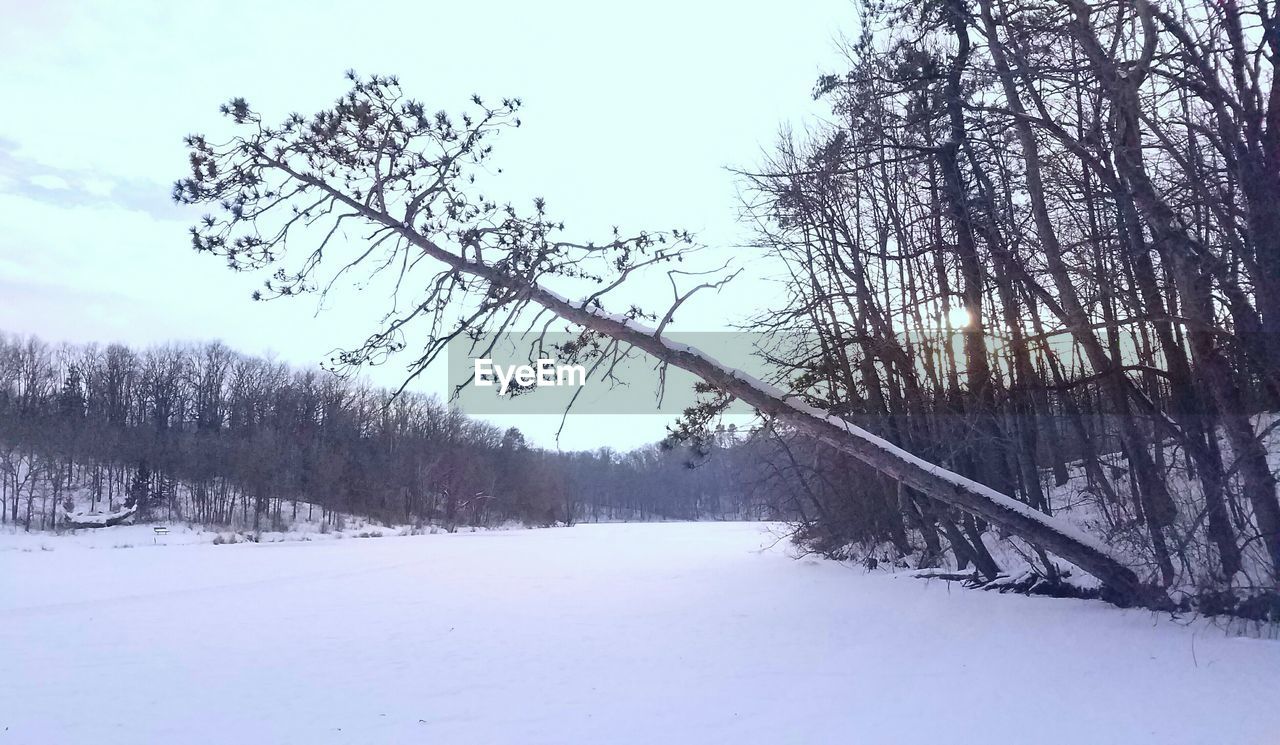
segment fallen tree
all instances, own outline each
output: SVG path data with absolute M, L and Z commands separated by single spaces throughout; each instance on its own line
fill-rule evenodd
M 109 513 L 95 514 L 73 513 L 62 508 L 62 529 L 81 529 L 111 527 L 121 524 L 133 517 L 137 511 L 137 507 L 129 507 Z
M 332 107 L 309 118 L 291 114 L 279 127 L 267 127 L 243 99 L 234 99 L 221 109 L 243 133 L 216 147 L 200 135 L 187 137 L 192 175 L 174 184 L 174 198 L 181 203 L 219 205 L 222 214 L 206 217 L 191 230 L 195 249 L 225 256 L 236 270 L 278 266 L 266 288 L 266 297 L 328 290 L 338 278 L 363 265 L 374 275 L 391 268 L 397 302 L 406 278 L 428 258 L 439 266 L 417 297 L 356 349 L 338 355 L 339 364 L 360 365 L 405 349 L 405 326 L 419 318 L 431 321 L 422 353 L 411 366 L 410 380 L 440 354 L 450 339 L 509 328 L 527 311 L 535 312 L 533 324 L 546 311 L 614 342 L 640 349 L 662 362 L 685 370 L 763 413 L 854 457 L 933 500 L 962 509 L 1071 562 L 1101 580 L 1113 602 L 1163 608 L 1172 605 L 1163 589 L 1146 584 L 1096 538 L 1009 496 L 918 457 L 877 436 L 683 344 L 670 342 L 662 333 L 679 306 L 697 290 L 721 285 L 707 281 L 682 294 L 676 278 L 702 274 L 672 268 L 673 303 L 651 328 L 636 320 L 646 314 L 633 306 L 625 315 L 605 311 L 602 299 L 642 269 L 682 261 L 693 249 L 687 232 L 646 233 L 597 245 L 554 240 L 564 225 L 548 219 L 540 199 L 530 216 L 472 194 L 477 168 L 492 152 L 486 138 L 503 127 L 518 126 L 516 99 L 492 108 L 474 97 L 475 112 L 463 114 L 460 128 L 446 113 L 427 114 L 420 103 L 404 97 L 395 78 L 350 76 L 354 87 Z M 309 229 L 322 238 L 292 271 L 278 265 L 288 258 L 289 235 Z M 574 301 L 546 287 L 544 278 L 592 282 L 601 289 Z M 339 238 L 348 223 L 368 231 L 352 250 Z M 346 248 L 350 251 L 323 285 L 316 275 Z

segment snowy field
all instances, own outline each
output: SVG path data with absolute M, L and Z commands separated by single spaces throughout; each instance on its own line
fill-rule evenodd
M 1280 642 L 1232 637 L 1204 622 L 1186 625 L 1090 602 L 999 595 L 864 571 L 825 561 L 794 558 L 757 524 L 587 524 L 575 528 L 264 544 L 137 546 L 0 552 L 0 743 L 770 743 L 1280 743 Z

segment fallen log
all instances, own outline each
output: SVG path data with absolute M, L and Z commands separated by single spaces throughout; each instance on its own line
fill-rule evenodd
M 136 513 L 136 507 L 129 507 L 112 513 L 98 514 L 71 513 L 64 508 L 62 512 L 62 527 L 66 529 L 99 528 L 116 526 L 133 517 Z

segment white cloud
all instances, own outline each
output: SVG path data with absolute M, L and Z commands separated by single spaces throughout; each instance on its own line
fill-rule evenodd
M 81 188 L 86 192 L 95 196 L 105 198 L 111 196 L 115 186 L 113 182 L 104 178 L 99 178 L 91 177 L 84 179 L 81 183 Z
M 54 190 L 69 190 L 71 187 L 67 180 L 60 176 L 53 174 L 40 174 L 32 176 L 28 179 L 31 184 L 42 188 Z

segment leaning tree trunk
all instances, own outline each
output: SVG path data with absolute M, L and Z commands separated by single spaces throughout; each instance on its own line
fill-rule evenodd
M 424 253 L 461 274 L 470 275 L 536 303 L 564 319 L 647 352 L 660 361 L 692 373 L 722 391 L 860 461 L 929 497 L 969 512 L 1071 562 L 1102 581 L 1107 598 L 1121 605 L 1137 604 L 1155 608 L 1172 607 L 1166 591 L 1143 582 L 1101 542 L 1060 519 L 1044 514 L 1005 494 L 925 460 L 841 418 L 808 405 L 770 385 L 723 364 L 692 347 L 665 340 L 659 332 L 603 310 L 572 301 L 525 277 L 512 275 L 496 267 L 454 254 L 391 214 L 360 201 L 319 178 L 292 168 L 289 163 L 267 154 L 259 154 L 263 161 L 300 182 L 315 188 L 360 216 L 384 226 Z
M 776 388 L 714 360 L 693 347 L 667 341 L 653 331 L 626 319 L 576 304 L 537 285 L 522 288 L 531 299 L 561 317 L 645 351 L 661 361 L 687 371 L 769 415 L 938 501 L 963 509 L 1068 560 L 1102 580 L 1117 602 L 1167 606 L 1168 598 L 1162 590 L 1144 585 L 1133 571 L 1119 561 L 1102 543 L 1062 521 L 975 481 L 928 462 L 840 418 L 810 406 Z M 471 272 L 509 287 L 512 281 L 490 269 L 454 258 L 458 270 Z

